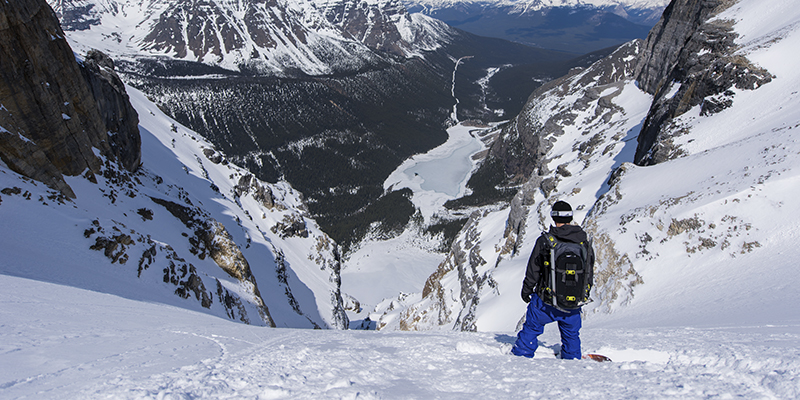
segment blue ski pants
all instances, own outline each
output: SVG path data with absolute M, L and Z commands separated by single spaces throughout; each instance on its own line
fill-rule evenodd
M 561 359 L 581 359 L 581 353 L 579 331 L 581 327 L 581 320 L 580 309 L 563 311 L 543 302 L 537 294 L 533 294 L 527 308 L 526 319 L 522 329 L 517 335 L 517 339 L 511 351 L 514 355 L 532 358 L 538 346 L 538 336 L 543 333 L 545 324 L 557 321 L 562 342 Z

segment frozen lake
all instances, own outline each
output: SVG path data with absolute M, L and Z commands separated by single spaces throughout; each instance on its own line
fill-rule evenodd
M 426 219 L 438 209 L 447 201 L 464 195 L 466 190 L 466 183 L 477 162 L 472 159 L 473 155 L 486 148 L 477 135 L 470 134 L 477 128 L 459 124 L 448 129 L 449 138 L 445 143 L 423 154 L 417 155 L 407 160 L 388 177 L 384 184 L 385 189 L 398 190 L 404 188 L 410 188 L 414 193 L 413 202 L 422 212 Z
M 460 134 L 461 138 L 455 138 L 454 147 L 447 149 L 450 153 L 442 158 L 438 158 L 427 161 L 419 161 L 403 172 L 409 180 L 419 176 L 422 181 L 420 186 L 423 191 L 431 191 L 443 194 L 454 198 L 460 194 L 472 169 L 474 164 L 471 159 L 472 155 L 483 149 L 482 143 Z

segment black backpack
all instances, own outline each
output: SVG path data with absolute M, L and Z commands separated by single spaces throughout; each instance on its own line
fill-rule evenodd
M 558 240 L 555 236 L 547 232 L 543 232 L 550 252 L 550 257 L 544 261 L 544 279 L 543 286 L 544 300 L 557 308 L 565 310 L 574 310 L 591 301 L 589 298 L 591 269 L 589 262 L 589 243 L 582 242 L 578 243 Z

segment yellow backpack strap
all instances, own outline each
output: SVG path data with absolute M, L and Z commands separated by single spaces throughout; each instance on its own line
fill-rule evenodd
M 547 247 L 549 249 L 549 253 L 551 256 L 556 243 L 556 241 L 555 237 L 551 234 L 545 231 L 542 231 L 542 236 L 545 237 L 546 241 Z M 544 264 L 547 268 L 550 264 L 550 261 L 551 257 L 549 257 L 545 259 Z

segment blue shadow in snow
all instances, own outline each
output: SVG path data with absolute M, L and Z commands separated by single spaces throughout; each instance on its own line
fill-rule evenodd
M 608 182 L 612 174 L 625 162 L 633 162 L 637 147 L 638 147 L 638 137 L 643 125 L 644 121 L 643 119 L 639 124 L 630 129 L 622 140 L 624 144 L 623 148 L 614 158 L 614 163 L 609 174 L 607 179 L 603 183 L 594 198 L 599 198 L 607 192 L 610 188 Z

